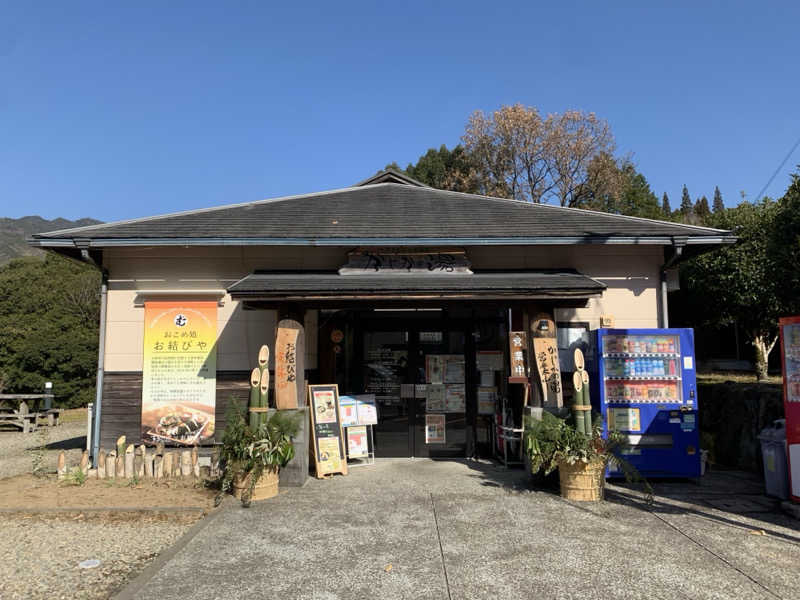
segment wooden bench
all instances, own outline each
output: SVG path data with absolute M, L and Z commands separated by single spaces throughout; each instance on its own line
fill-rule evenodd
M 52 401 L 52 394 L 0 394 L 0 424 L 6 424 L 18 427 L 25 433 L 34 432 L 39 425 L 39 420 L 43 419 L 49 427 L 59 425 L 62 411 L 60 408 L 50 408 Z M 41 402 L 45 400 L 45 407 L 40 409 Z M 33 405 L 32 411 L 28 404 L 28 400 Z

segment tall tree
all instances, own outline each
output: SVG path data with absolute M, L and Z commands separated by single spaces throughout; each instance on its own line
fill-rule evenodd
M 679 209 L 681 216 L 681 220 L 686 223 L 690 223 L 693 219 L 693 204 L 685 183 L 682 190 L 682 197 Z
M 413 178 L 434 188 L 470 193 L 479 193 L 476 175 L 476 168 L 462 146 L 457 144 L 451 151 L 444 144 L 437 150 L 432 148 L 419 158 L 416 164 L 409 164 L 405 170 L 406 174 Z
M 536 202 L 554 200 L 563 206 L 578 206 L 592 195 L 592 186 L 588 185 L 593 163 L 598 166 L 596 159 L 603 155 L 613 155 L 614 141 L 608 124 L 592 113 L 573 111 L 542 117 L 537 109 L 517 104 L 503 107 L 488 115 L 478 110 L 470 117 L 462 140 L 466 151 L 476 170 L 477 184 L 482 193 Z
M 43 260 L 38 258 L 22 258 L 13 260 L 0 268 L 0 383 L 7 392 L 29 393 L 40 391 L 46 381 L 53 381 L 57 401 L 63 406 L 83 406 L 93 397 L 97 359 L 99 304 L 99 273 L 95 270 L 60 257 L 49 255 Z
M 699 224 L 705 223 L 711 213 L 708 202 L 707 197 L 703 196 L 697 200 L 694 206 L 694 214 Z
M 629 160 L 617 161 L 609 154 L 602 154 L 594 159 L 588 171 L 587 192 L 583 194 L 584 198 L 580 206 L 584 208 L 617 214 L 657 219 L 662 218 L 662 213 L 657 197 L 652 191 L 646 179 Z
M 709 225 L 735 231 L 740 240 L 737 244 L 698 257 L 688 262 L 681 270 L 685 283 L 687 304 L 693 307 L 693 315 L 698 325 L 726 326 L 735 323 L 744 330 L 755 350 L 756 375 L 759 380 L 767 378 L 768 357 L 777 340 L 777 320 L 788 308 L 782 299 L 781 283 L 775 274 L 782 271 L 781 260 L 771 249 L 773 245 L 771 238 L 777 219 L 779 204 L 766 199 L 756 205 L 744 202 L 737 207 L 712 215 Z
M 661 209 L 663 218 L 668 219 L 672 219 L 672 212 L 670 204 L 669 198 L 666 192 L 664 192 L 662 198 Z
M 712 205 L 712 209 L 714 213 L 719 213 L 724 211 L 725 207 L 720 190 L 717 185 L 715 187 Z

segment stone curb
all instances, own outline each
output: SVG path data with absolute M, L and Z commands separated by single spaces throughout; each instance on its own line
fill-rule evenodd
M 100 513 L 115 512 L 138 513 L 176 513 L 187 512 L 191 513 L 212 510 L 201 507 L 191 507 L 169 506 L 162 507 L 155 506 L 151 507 L 72 507 L 34 508 L 0 508 L 0 514 L 48 514 L 71 513 Z

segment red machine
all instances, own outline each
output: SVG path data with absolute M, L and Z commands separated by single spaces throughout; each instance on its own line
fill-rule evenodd
M 786 423 L 786 437 L 789 473 L 790 497 L 795 502 L 800 502 L 800 316 L 779 319 L 780 341 L 783 371 L 784 407 Z

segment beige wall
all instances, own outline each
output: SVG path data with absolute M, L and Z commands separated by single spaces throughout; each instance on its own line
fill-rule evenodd
M 279 269 L 334 270 L 345 262 L 347 248 L 283 247 L 221 247 L 199 248 L 168 247 L 164 248 L 109 249 L 104 252 L 104 262 L 109 274 L 105 369 L 109 371 L 141 371 L 144 322 L 144 298 L 156 299 L 164 296 L 148 296 L 146 292 L 176 292 L 175 299 L 181 298 L 181 291 L 223 291 L 234 282 L 257 269 Z M 468 247 L 467 253 L 475 269 L 519 268 L 572 268 L 605 284 L 608 288 L 601 298 L 590 300 L 587 308 L 557 310 L 557 321 L 588 321 L 592 329 L 598 327 L 600 315 L 613 315 L 617 327 L 658 327 L 659 318 L 659 269 L 663 255 L 661 246 L 615 246 L 586 245 L 582 246 L 494 247 Z M 265 343 L 274 345 L 275 311 L 247 311 L 224 294 L 218 312 L 218 351 L 217 364 L 219 370 L 249 370 L 254 365 L 259 347 Z M 306 320 L 308 368 L 317 368 L 316 311 L 309 311 Z M 198 300 L 202 296 L 183 296 Z

